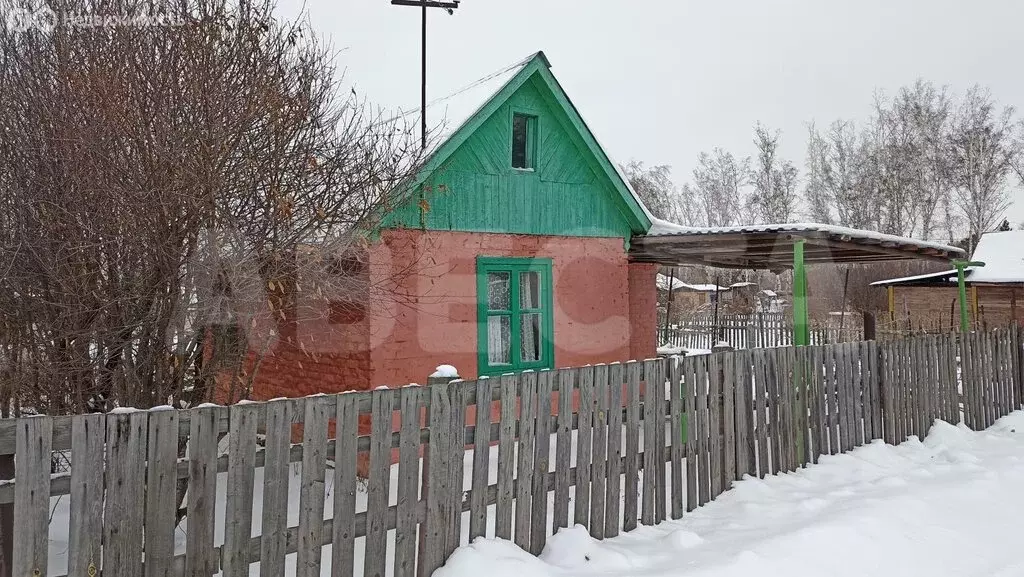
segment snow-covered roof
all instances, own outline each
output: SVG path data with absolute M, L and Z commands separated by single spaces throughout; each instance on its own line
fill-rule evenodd
M 669 290 L 670 282 L 673 291 L 683 290 L 687 290 L 699 292 L 724 292 L 730 289 L 727 287 L 716 286 L 715 284 L 698 284 L 686 283 L 678 279 L 672 279 L 666 275 L 658 274 L 657 279 L 657 285 L 660 290 Z
M 1013 283 L 1024 282 L 1024 231 L 1015 230 L 1002 232 L 991 232 L 983 234 L 971 260 L 985 263 L 985 267 L 971 268 L 969 278 L 971 283 Z
M 957 282 L 955 277 L 957 270 L 948 270 L 939 272 L 888 279 L 873 282 L 870 286 L 884 286 L 892 284 L 898 284 L 936 279 L 938 281 L 953 274 L 952 282 Z
M 802 247 L 804 264 L 833 263 L 862 263 L 916 259 L 947 261 L 963 257 L 964 250 L 938 243 L 839 226 L 813 223 L 758 224 L 718 227 L 691 227 L 655 219 L 647 235 L 633 236 L 629 251 L 630 261 L 655 263 L 664 266 L 691 264 L 723 268 L 780 271 L 794 267 L 798 247 Z
M 786 223 L 743 225 L 722 227 L 692 227 L 680 225 L 659 219 L 654 219 L 652 228 L 646 236 L 670 236 L 707 235 L 752 232 L 792 233 L 807 232 L 819 232 L 856 239 L 880 241 L 923 248 L 931 248 L 956 253 L 963 254 L 962 249 L 938 243 L 876 232 L 834 225 L 815 223 Z
M 972 284 L 1024 283 L 1024 231 L 985 232 L 981 237 L 971 260 L 985 263 L 983 267 L 965 267 L 965 281 Z M 882 286 L 917 283 L 928 281 L 934 281 L 930 284 L 957 283 L 956 270 L 947 270 L 941 272 L 883 280 L 872 283 L 872 286 Z

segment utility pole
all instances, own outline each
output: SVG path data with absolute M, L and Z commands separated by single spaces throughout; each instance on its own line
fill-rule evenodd
M 422 11 L 421 30 L 421 39 L 422 43 L 421 54 L 421 149 L 425 150 L 427 143 L 427 132 L 426 109 L 427 100 L 426 91 L 427 65 L 427 18 L 428 8 L 440 8 L 446 10 L 451 16 L 459 6 L 461 0 L 440 1 L 430 0 L 391 0 L 391 5 L 420 7 Z

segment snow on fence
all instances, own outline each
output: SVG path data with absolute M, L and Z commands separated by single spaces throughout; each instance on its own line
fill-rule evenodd
M 508 375 L 496 378 L 235 405 L 0 421 L 0 455 L 16 454 L 16 480 L 0 484 L 0 505 L 15 503 L 14 575 L 61 574 L 63 568 L 47 566 L 51 535 L 66 530 L 68 575 L 212 575 L 247 575 L 253 562 L 263 575 L 428 576 L 458 547 L 481 535 L 507 538 L 538 554 L 553 531 L 579 522 L 598 539 L 681 516 L 716 497 L 745 475 L 760 477 L 801 467 L 876 439 L 897 444 L 912 435 L 923 437 L 935 418 L 982 429 L 1022 405 L 1021 344 L 1018 329 L 982 333 L 930 335 L 895 341 L 760 349 Z M 71 495 L 65 528 L 49 520 L 56 495 Z M 70 450 L 71 474 L 51 475 L 52 452 Z M 181 511 L 175 495 L 188 486 Z M 289 523 L 289 505 L 298 510 L 296 522 Z
M 689 316 L 677 324 L 666 327 L 659 325 L 659 339 L 665 345 L 687 349 L 711 349 L 716 342 L 725 341 L 735 348 L 742 349 L 788 346 L 792 346 L 793 325 L 791 317 L 781 313 L 723 314 L 716 317 L 712 314 L 703 313 Z M 837 326 L 824 323 L 812 323 L 810 330 L 811 343 L 817 345 L 856 341 L 863 339 L 863 330 L 858 319 L 853 319 L 841 329 Z

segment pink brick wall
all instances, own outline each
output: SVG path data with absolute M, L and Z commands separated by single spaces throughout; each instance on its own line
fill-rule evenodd
M 371 319 L 371 355 L 374 383 L 395 384 L 423 381 L 438 363 L 454 364 L 465 379 L 477 377 L 476 256 L 521 257 L 547 257 L 553 260 L 555 367 L 560 367 L 628 360 L 634 352 L 646 356 L 654 355 L 655 300 L 654 277 L 644 266 L 632 274 L 621 239 L 539 236 L 404 230 L 385 231 L 380 243 L 371 248 L 371 279 L 376 286 L 391 282 L 401 293 L 414 296 L 405 302 L 376 303 Z M 387 278 L 394 270 L 417 270 L 417 274 L 398 279 Z M 643 330 L 650 329 L 650 338 L 631 338 L 635 323 Z M 645 295 L 631 307 L 631 283 Z M 631 314 L 650 316 L 649 322 L 631 320 Z M 645 281 L 650 285 L 647 291 L 642 290 Z
M 380 385 L 394 386 L 424 381 L 439 363 L 454 364 L 465 379 L 477 377 L 476 256 L 552 258 L 554 298 L 555 367 L 562 367 L 648 358 L 655 354 L 656 308 L 655 265 L 629 264 L 621 238 L 558 237 L 409 230 L 388 230 L 368 250 L 369 292 L 361 296 L 368 312 L 363 319 L 336 318 L 328 312 L 310 315 L 308 306 L 301 321 L 278 321 L 277 333 L 258 369 L 253 397 L 257 399 L 368 389 Z

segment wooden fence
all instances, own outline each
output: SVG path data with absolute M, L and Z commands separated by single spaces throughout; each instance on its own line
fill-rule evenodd
M 509 375 L 498 378 L 235 405 L 0 421 L 0 454 L 16 454 L 16 481 L 0 484 L 0 504 L 13 502 L 18 523 L 14 548 L 14 576 L 64 573 L 47 565 L 52 495 L 69 495 L 68 575 L 117 575 L 248 575 L 250 564 L 259 563 L 263 575 L 283 575 L 286 562 L 296 564 L 296 576 L 428 576 L 458 546 L 482 535 L 507 538 L 537 554 L 554 531 L 578 522 L 599 539 L 682 515 L 718 496 L 744 475 L 762 476 L 797 468 L 879 438 L 893 444 L 926 432 L 935 418 L 982 428 L 1021 405 L 1021 342 L 1017 329 L 985 333 L 932 335 L 897 341 L 761 349 Z M 51 476 L 52 452 L 70 450 L 69 475 Z M 175 486 L 188 480 L 184 529 L 179 525 Z M 298 484 L 297 523 L 288 525 L 289 487 Z
M 667 331 L 663 325 L 659 325 L 659 339 L 663 344 L 688 349 L 711 349 L 716 342 L 723 341 L 737 349 L 747 349 L 786 346 L 792 346 L 793 325 L 792 318 L 787 315 L 779 313 L 738 314 L 720 315 L 716 318 L 713 314 L 702 313 L 684 318 L 679 324 L 668 326 Z M 817 345 L 857 341 L 864 337 L 860 319 L 841 327 L 826 323 L 811 322 L 810 331 L 811 343 Z

